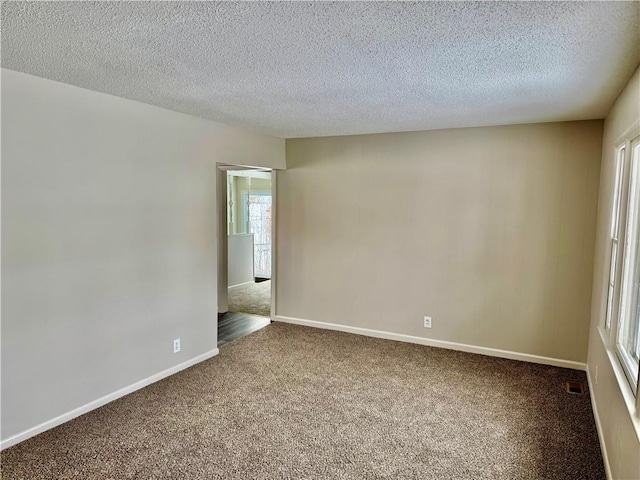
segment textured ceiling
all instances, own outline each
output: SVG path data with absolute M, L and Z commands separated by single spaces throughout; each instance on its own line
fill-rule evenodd
M 338 2 L 288 3 L 240 2 L 5 2 L 2 6 L 2 67 L 235 125 L 246 126 L 283 137 L 338 135 L 578 119 L 603 118 L 640 60 L 640 2 L 468 2 L 462 3 Z

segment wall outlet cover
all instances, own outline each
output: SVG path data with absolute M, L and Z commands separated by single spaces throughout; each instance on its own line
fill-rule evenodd
M 173 341 L 173 352 L 174 354 L 180 352 L 181 347 L 180 344 L 180 339 L 178 338 Z
M 424 319 L 424 328 L 432 328 L 432 321 L 431 317 L 425 316 Z

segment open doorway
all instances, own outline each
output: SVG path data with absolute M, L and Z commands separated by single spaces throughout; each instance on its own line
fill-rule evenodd
M 251 314 L 270 318 L 271 306 L 271 283 L 273 208 L 271 172 L 251 170 L 228 170 L 227 175 L 228 247 L 228 310 L 232 312 Z
M 240 167 L 226 167 L 220 166 L 218 172 L 218 186 L 220 190 L 219 230 L 219 290 L 218 346 L 221 346 L 264 327 L 271 322 L 273 282 L 274 217 L 274 176 L 270 170 Z

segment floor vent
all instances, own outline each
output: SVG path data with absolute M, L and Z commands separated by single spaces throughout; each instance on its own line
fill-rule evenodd
M 585 389 L 584 384 L 580 382 L 568 381 L 567 381 L 565 385 L 566 387 L 566 391 L 571 394 L 574 394 L 581 395 L 585 393 Z

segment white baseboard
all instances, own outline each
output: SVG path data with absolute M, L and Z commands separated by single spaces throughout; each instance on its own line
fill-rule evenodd
M 230 286 L 228 286 L 228 290 L 230 291 L 232 290 L 236 290 L 247 285 L 255 283 L 255 282 L 253 279 L 252 281 L 246 282 L 243 283 Z
M 185 369 L 210 358 L 218 354 L 219 350 L 217 348 L 177 365 L 132 384 L 75 409 L 8 438 L 0 442 L 0 450 L 3 450 L 64 423 L 72 419 L 89 412 L 106 404 Z
M 592 381 L 589 368 L 587 364 L 586 374 L 587 374 L 588 385 L 591 403 L 600 445 L 602 457 L 604 462 L 605 472 L 607 480 L 611 480 L 613 478 L 611 472 L 606 447 L 599 416 L 594 393 L 592 387 Z
M 567 360 L 491 348 L 427 338 L 350 326 L 282 316 L 275 316 L 275 321 L 338 331 L 391 340 L 417 344 L 460 351 L 490 356 L 555 366 L 585 371 L 587 367 L 585 363 Z

